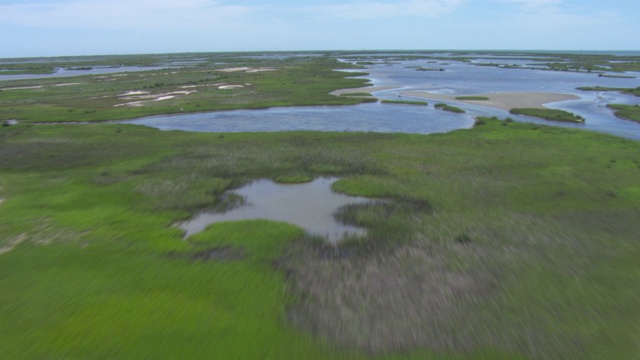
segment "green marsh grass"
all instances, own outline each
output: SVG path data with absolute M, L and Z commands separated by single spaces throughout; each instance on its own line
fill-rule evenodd
M 584 123 L 585 119 L 580 116 L 563 110 L 553 109 L 531 108 L 514 108 L 510 110 L 510 114 L 515 114 L 536 117 L 548 120 L 565 122 Z
M 422 101 L 402 100 L 381 100 L 381 103 L 386 104 L 394 104 L 413 105 L 419 105 L 424 106 L 428 105 L 428 102 Z
M 0 82 L 0 120 L 17 119 L 22 122 L 90 122 L 133 118 L 153 115 L 249 108 L 253 109 L 280 106 L 309 105 L 347 105 L 376 100 L 357 97 L 342 97 L 330 95 L 331 91 L 343 88 L 355 88 L 364 86 L 367 80 L 348 78 L 360 74 L 334 71 L 338 67 L 346 68 L 350 66 L 328 57 L 291 59 L 285 62 L 277 60 L 258 60 L 214 57 L 199 66 L 173 69 L 153 70 L 118 74 L 79 76 L 75 77 L 4 81 Z M 227 72 L 219 64 L 219 60 L 232 61 L 236 64 L 251 68 L 270 68 L 274 71 L 252 72 L 241 71 Z M 149 100 L 168 96 L 174 97 L 160 101 L 147 101 L 138 106 L 122 106 L 126 103 Z M 138 99 L 126 94 L 133 91 L 144 93 L 151 98 Z M 241 87 L 221 90 L 222 85 L 236 85 Z M 149 60 L 144 57 L 138 60 L 142 64 Z
M 218 358 L 282 358 L 551 359 L 633 359 L 637 358 L 640 315 L 638 308 L 640 213 L 640 143 L 612 136 L 576 130 L 512 122 L 506 127 L 496 119 L 483 118 L 483 127 L 431 135 L 307 132 L 215 134 L 160 131 L 137 126 L 114 124 L 62 125 L 17 125 L 0 129 L 0 247 L 24 239 L 0 257 L 0 288 L 9 290 L 0 292 L 0 345 L 7 359 Z M 333 186 L 334 191 L 384 200 L 380 203 L 343 208 L 336 215 L 344 221 L 369 227 L 368 236 L 335 246 L 305 236 L 303 230 L 288 224 L 258 220 L 217 224 L 185 240 L 174 224 L 203 209 L 224 206 L 224 193 L 254 179 L 293 176 L 341 176 Z
M 453 106 L 443 103 L 438 103 L 434 105 L 435 108 L 450 112 L 457 113 L 465 113 L 465 111 L 463 109 Z
M 640 96 L 640 87 L 632 88 L 619 88 L 607 87 L 596 86 L 592 87 L 581 87 L 577 88 L 578 90 L 589 91 L 616 91 L 636 96 Z
M 613 104 L 609 104 L 608 107 L 615 110 L 615 113 L 617 117 L 637 122 L 640 122 L 640 106 L 636 105 Z

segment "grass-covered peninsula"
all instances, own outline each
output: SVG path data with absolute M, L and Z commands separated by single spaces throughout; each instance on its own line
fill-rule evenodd
M 314 105 L 344 105 L 376 100 L 357 97 L 340 97 L 329 94 L 332 90 L 346 88 L 357 88 L 365 85 L 367 80 L 348 78 L 358 74 L 334 71 L 339 68 L 354 68 L 346 63 L 338 63 L 337 59 L 326 57 L 293 57 L 285 61 L 277 59 L 253 59 L 235 54 L 208 54 L 195 65 L 146 71 L 61 78 L 4 81 L 0 81 L 0 120 L 16 119 L 22 122 L 85 122 L 124 119 L 153 115 L 247 108 L 263 108 L 275 106 Z M 172 62 L 166 59 L 159 61 L 150 56 L 139 56 L 137 61 L 142 65 L 149 65 L 153 59 L 156 65 L 170 66 Z M 104 57 L 96 60 L 96 64 L 116 62 L 119 58 Z
M 615 110 L 615 113 L 617 117 L 637 122 L 640 122 L 640 107 L 637 105 L 612 104 L 611 104 L 608 107 Z
M 578 90 L 589 91 L 617 91 L 626 94 L 628 94 L 636 96 L 640 96 L 640 87 L 632 88 L 618 88 L 606 87 L 596 86 L 593 86 L 589 87 L 579 87 Z

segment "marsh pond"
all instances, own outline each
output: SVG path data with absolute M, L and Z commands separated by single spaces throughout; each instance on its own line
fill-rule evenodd
M 326 239 L 331 243 L 335 243 L 346 237 L 364 236 L 366 229 L 345 224 L 336 220 L 333 214 L 344 205 L 372 203 L 374 200 L 361 197 L 353 197 L 333 192 L 330 187 L 338 178 L 318 178 L 308 183 L 298 184 L 279 184 L 266 179 L 258 180 L 231 192 L 242 199 L 241 203 L 224 212 L 204 211 L 197 214 L 189 220 L 178 225 L 184 230 L 186 237 L 202 231 L 209 225 L 217 222 L 256 219 L 265 219 L 290 223 L 302 227 L 310 236 L 318 236 Z

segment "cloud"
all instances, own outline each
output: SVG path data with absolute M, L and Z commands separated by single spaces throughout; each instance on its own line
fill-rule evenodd
M 408 1 L 394 1 L 356 2 L 334 5 L 324 5 L 307 8 L 312 12 L 320 15 L 334 18 L 367 19 L 399 17 L 409 16 L 420 17 L 436 17 L 448 14 L 454 12 L 465 0 L 410 0 Z

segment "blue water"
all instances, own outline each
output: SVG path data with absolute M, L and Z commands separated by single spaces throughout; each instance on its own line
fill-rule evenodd
M 250 132 L 307 130 L 328 131 L 360 131 L 418 133 L 423 134 L 448 131 L 471 127 L 474 116 L 497 116 L 503 118 L 508 116 L 520 121 L 575 128 L 608 133 L 640 141 L 640 124 L 617 118 L 606 104 L 640 104 L 640 98 L 615 92 L 586 92 L 575 89 L 582 86 L 594 86 L 632 88 L 640 86 L 640 73 L 625 73 L 637 78 L 608 78 L 589 73 L 559 72 L 529 69 L 508 69 L 480 66 L 457 61 L 411 60 L 366 66 L 367 78 L 373 86 L 389 86 L 393 89 L 376 92 L 376 96 L 389 99 L 408 99 L 399 93 L 406 91 L 422 91 L 453 95 L 466 95 L 497 92 L 554 92 L 578 95 L 580 99 L 550 104 L 547 106 L 573 112 L 584 117 L 587 121 L 584 125 L 548 121 L 522 116 L 511 115 L 506 111 L 475 105 L 470 105 L 448 102 L 466 110 L 466 114 L 447 113 L 429 106 L 370 104 L 334 107 L 288 107 L 259 110 L 245 110 L 176 115 L 157 116 L 128 121 L 130 123 L 150 126 L 165 130 L 203 131 L 210 132 Z M 416 71 L 414 67 L 442 68 L 446 71 Z
M 415 133 L 424 134 L 449 131 L 471 127 L 474 121 L 472 116 L 449 113 L 423 106 L 410 106 L 373 103 L 350 106 L 283 107 L 270 108 L 263 110 L 241 110 L 175 115 L 166 115 L 149 117 L 125 122 L 155 127 L 164 130 L 176 130 L 210 132 L 267 132 L 304 130 L 321 131 L 329 131 Z
M 33 79 L 50 78 L 72 77 L 76 76 L 91 75 L 113 74 L 117 73 L 145 71 L 166 69 L 167 67 L 152 66 L 152 67 L 125 66 L 121 67 L 94 67 L 90 70 L 74 70 L 62 68 L 57 68 L 54 73 L 48 74 L 29 74 L 7 75 L 3 75 L 0 70 L 0 81 Z

